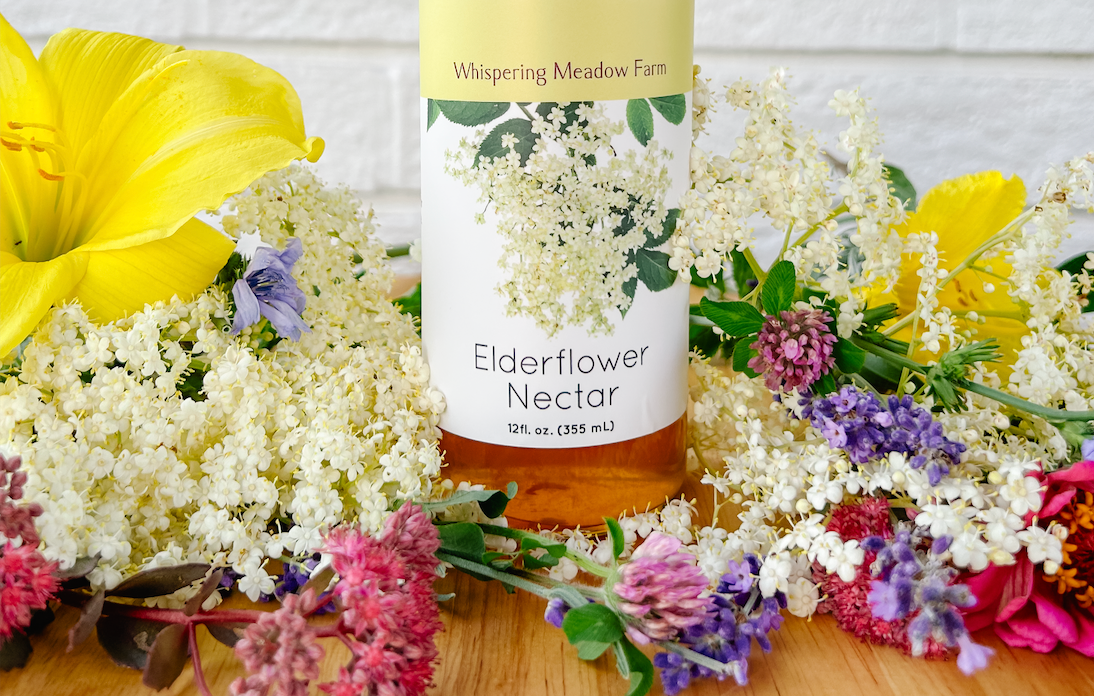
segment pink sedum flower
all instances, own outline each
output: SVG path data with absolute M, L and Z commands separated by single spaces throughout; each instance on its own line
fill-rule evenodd
M 37 549 L 40 541 L 33 519 L 42 514 L 42 508 L 36 503 L 22 503 L 23 487 L 27 479 L 25 472 L 20 471 L 21 457 L 9 457 L 0 454 L 0 536 L 4 543 L 0 544 L 0 642 L 29 625 L 33 612 L 46 607 L 49 600 L 59 589 L 59 583 L 53 575 L 59 564 L 47 561 Z
M 831 369 L 833 348 L 837 340 L 828 327 L 826 314 L 818 309 L 781 311 L 778 317 L 769 315 L 760 330 L 756 340 L 750 347 L 759 353 L 747 363 L 750 368 L 764 376 L 766 386 L 773 391 L 782 392 L 797 388 L 807 388 Z
M 610 599 L 620 611 L 632 618 L 626 629 L 629 637 L 639 644 L 672 639 L 681 631 L 702 622 L 713 604 L 711 598 L 704 595 L 709 582 L 696 565 L 694 556 L 681 550 L 681 542 L 674 537 L 654 531 L 636 550 L 629 561 L 619 567 L 617 580 L 611 589 L 614 596 Z
M 319 662 L 325 654 L 323 648 L 317 644 L 315 632 L 304 616 L 314 607 L 316 599 L 313 590 L 309 590 L 302 596 L 286 594 L 282 608 L 263 616 L 246 628 L 244 635 L 235 646 L 235 652 L 249 673 L 248 677 L 235 679 L 230 690 L 231 696 L 307 696 L 309 682 L 319 677 Z

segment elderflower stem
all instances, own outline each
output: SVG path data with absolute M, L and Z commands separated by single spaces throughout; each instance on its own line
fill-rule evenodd
M 837 208 L 833 209 L 827 218 L 823 221 L 812 226 L 790 245 L 796 247 L 801 245 L 808 241 L 814 233 L 828 222 L 845 213 L 849 212 L 846 204 L 841 204 Z
M 529 120 L 534 122 L 535 119 L 532 115 L 526 108 L 523 104 L 517 103 L 518 108 L 527 116 Z
M 960 273 L 970 267 L 985 253 L 1001 243 L 1006 241 L 1027 222 L 1031 219 L 1044 201 L 1043 197 L 1041 202 L 1025 211 L 1009 223 L 1002 229 L 987 240 L 982 244 L 953 269 L 949 271 L 946 277 L 941 279 L 938 286 L 939 290 L 944 287 Z
M 386 255 L 390 258 L 394 258 L 409 255 L 411 245 L 407 244 L 408 245 L 399 245 L 385 248 Z
M 743 254 L 756 277 L 757 283 L 757 289 L 762 286 L 767 274 L 762 268 L 754 256 L 751 249 L 746 249 Z M 749 296 L 753 295 L 751 292 Z
M 712 658 L 687 648 L 677 643 L 666 641 L 658 642 L 658 646 L 670 652 L 675 653 L 684 657 L 689 661 L 711 670 L 716 673 L 729 675 L 733 673 L 733 669 L 728 664 L 720 662 Z

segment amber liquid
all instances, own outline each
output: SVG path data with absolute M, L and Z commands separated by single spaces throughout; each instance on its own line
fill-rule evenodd
M 503 490 L 510 481 L 517 481 L 518 493 L 505 512 L 511 526 L 533 527 L 596 528 L 603 526 L 603 518 L 657 507 L 678 493 L 684 483 L 686 463 L 686 415 L 671 425 L 648 435 L 622 442 L 581 448 L 543 449 L 487 444 L 444 432 L 439 445 L 448 464 L 442 475 L 455 481 L 467 481 Z

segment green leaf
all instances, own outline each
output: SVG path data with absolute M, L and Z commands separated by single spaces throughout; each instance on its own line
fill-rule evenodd
M 865 363 L 866 351 L 860 348 L 844 338 L 838 338 L 833 351 L 836 364 L 840 371 L 846 374 L 850 374 L 859 372 Z
M 682 123 L 687 113 L 687 106 L 684 93 L 661 97 L 654 97 L 649 100 L 652 105 L 666 120 L 675 125 L 678 125 Z
M 612 541 L 614 558 L 618 558 L 625 550 L 625 536 L 622 528 L 619 522 L 614 518 L 604 517 L 610 537 Z
M 883 167 L 886 177 L 891 185 L 894 197 L 903 202 L 907 211 L 914 211 L 918 204 L 916 191 L 914 187 L 901 169 L 891 165 L 885 164 Z
M 745 337 L 738 341 L 734 348 L 732 362 L 733 368 L 735 371 L 743 373 L 753 378 L 760 375 L 748 365 L 749 360 L 758 353 L 750 347 L 755 341 L 757 336 L 753 335 Z
M 436 101 L 431 98 L 427 100 L 427 132 L 436 121 L 441 112 L 439 105 Z
M 726 302 L 716 302 L 705 297 L 700 300 L 700 307 L 704 316 L 711 320 L 728 335 L 738 337 L 757 333 L 763 325 L 764 318 L 757 309 L 750 304 L 742 301 Z
M 677 277 L 677 273 L 668 267 L 669 255 L 663 252 L 643 248 L 636 251 L 636 262 L 638 270 L 638 278 L 651 292 L 659 292 L 672 286 Z
M 750 292 L 749 281 L 756 281 L 756 276 L 751 266 L 742 252 L 733 249 L 729 252 L 732 264 L 734 281 L 739 296 L 744 297 Z
M 451 506 L 473 502 L 477 502 L 484 515 L 492 519 L 502 515 L 509 501 L 516 495 L 517 487 L 516 482 L 510 482 L 506 492 L 492 490 L 472 491 L 458 491 L 446 499 L 431 502 L 419 503 L 424 511 L 433 511 L 443 509 Z
M 617 662 L 617 667 L 624 677 L 629 677 L 630 686 L 626 696 L 643 696 L 648 693 L 653 684 L 655 672 L 652 662 L 628 640 L 624 638 L 614 645 Z
M 814 395 L 821 396 L 837 391 L 838 386 L 832 374 L 826 373 L 812 384 L 810 388 Z
M 607 650 L 611 645 L 611 643 L 593 642 L 583 642 L 578 645 L 578 658 L 584 660 L 595 660 Z
M 654 126 L 650 104 L 646 99 L 630 99 L 626 111 L 628 127 L 636 139 L 643 147 L 647 146 L 653 135 Z
M 896 391 L 901 375 L 901 369 L 893 365 L 881 357 L 871 354 L 867 354 L 862 368 L 859 370 L 859 374 L 881 393 Z
M 668 209 L 665 219 L 662 223 L 661 232 L 659 235 L 654 235 L 652 230 L 647 229 L 647 241 L 645 245 L 648 248 L 654 248 L 662 245 L 669 240 L 675 231 L 681 210 L 677 208 Z
M 491 131 L 482 142 L 476 155 L 475 162 L 476 167 L 482 157 L 497 158 L 507 156 L 511 148 L 502 145 L 504 136 L 511 135 L 517 139 L 513 149 L 519 154 L 521 167 L 525 165 L 532 152 L 536 139 L 531 130 L 531 122 L 524 118 L 514 118 L 500 124 Z
M 477 126 L 486 124 L 505 114 L 510 108 L 510 102 L 478 102 L 437 100 L 436 104 L 447 119 L 457 124 L 467 126 Z
M 769 315 L 776 315 L 780 312 L 790 309 L 793 299 L 796 282 L 796 275 L 793 263 L 784 259 L 773 267 L 765 280 L 761 293 L 762 302 L 765 312 Z
M 477 524 L 467 522 L 460 522 L 451 524 L 439 525 L 437 529 L 441 544 L 441 550 L 463 558 L 481 562 L 486 551 L 485 546 L 484 534 Z
M 623 637 L 623 626 L 620 620 L 612 610 L 601 604 L 590 603 L 571 609 L 565 616 L 562 627 L 571 644 L 575 645 L 582 642 L 597 642 L 612 643 Z
M 875 327 L 898 316 L 898 307 L 894 302 L 866 308 L 863 313 L 863 325 L 871 327 Z

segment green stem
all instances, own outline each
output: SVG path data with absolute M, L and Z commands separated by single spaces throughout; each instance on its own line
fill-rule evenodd
M 544 585 L 513 574 L 500 571 L 484 564 L 479 563 L 439 550 L 436 555 L 441 560 L 449 563 L 457 568 L 494 579 L 537 595 L 544 598 L 549 598 L 550 589 Z
M 523 113 L 527 116 L 529 120 L 534 122 L 535 120 L 531 113 L 527 110 L 525 106 L 519 103 L 517 105 Z
M 767 274 L 762 268 L 754 256 L 751 249 L 747 249 L 742 252 L 746 259 L 757 280 L 757 288 L 761 287 Z
M 410 249 L 410 245 L 400 245 L 398 246 L 389 247 L 385 249 L 386 253 L 389 258 L 394 258 L 409 255 Z
M 1094 411 L 1064 411 L 1035 404 L 1026 400 L 981 384 L 967 380 L 962 380 L 954 385 L 1050 421 L 1094 421 Z M 888 361 L 893 364 L 926 376 L 930 368 L 906 357 L 856 337 L 851 340 L 855 345 Z
M 529 538 L 543 545 L 558 545 L 562 543 L 531 532 L 486 524 L 478 524 L 484 533 L 496 535 L 514 539 Z M 583 554 L 567 549 L 564 555 L 590 574 L 605 578 L 611 575 L 612 570 L 598 564 Z
M 801 245 L 808 241 L 814 233 L 829 221 L 834 219 L 843 214 L 849 212 L 845 204 L 841 204 L 834 209 L 825 220 L 820 223 L 814 225 L 801 235 L 798 239 L 793 242 L 791 246 L 796 247 Z
M 712 658 L 689 649 L 677 643 L 665 641 L 657 643 L 659 647 L 682 656 L 688 660 L 711 670 L 719 674 L 724 674 L 728 675 L 733 673 L 733 669 L 729 664 L 720 662 Z

